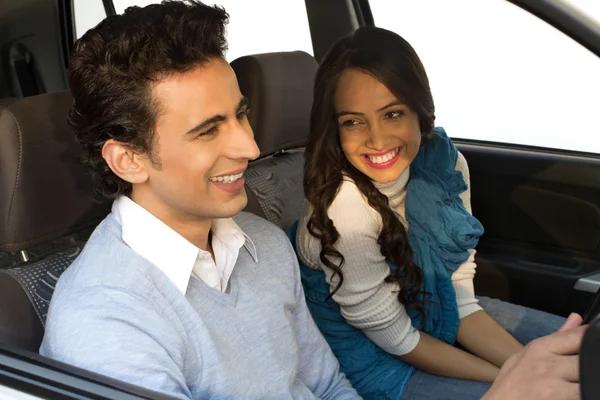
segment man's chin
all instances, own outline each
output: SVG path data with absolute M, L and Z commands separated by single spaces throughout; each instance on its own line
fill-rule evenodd
M 224 202 L 223 206 L 220 209 L 219 216 L 216 218 L 230 218 L 235 216 L 241 212 L 245 209 L 248 203 L 248 199 L 245 188 L 233 197 Z

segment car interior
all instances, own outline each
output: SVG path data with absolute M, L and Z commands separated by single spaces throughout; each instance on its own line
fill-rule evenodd
M 152 393 L 46 360 L 37 354 L 43 336 L 46 314 L 57 280 L 78 255 L 95 226 L 110 212 L 111 202 L 94 196 L 90 177 L 78 159 L 80 152 L 66 118 L 72 99 L 62 75 L 40 64 L 40 44 L 33 45 L 28 36 L 8 35 L 9 40 L 3 40 L 3 16 L 24 25 L 26 7 L 49 7 L 45 14 L 28 13 L 27 24 L 39 24 L 41 29 L 54 29 L 53 35 L 69 40 L 68 23 L 52 26 L 39 22 L 40 15 L 61 14 L 61 7 L 51 7 L 55 3 L 28 0 L 0 11 L 0 43 L 2 47 L 0 73 L 0 346 L 30 365 L 51 366 L 73 376 L 84 377 L 86 382 L 103 382 L 102 388 L 117 387 L 133 396 L 160 398 Z M 477 247 L 475 293 L 565 316 L 572 312 L 583 313 L 600 286 L 600 157 L 595 154 L 468 140 L 454 140 L 470 166 L 473 213 L 485 226 L 485 234 Z M 261 153 L 259 159 L 251 162 L 245 176 L 248 205 L 244 211 L 254 213 L 286 231 L 299 217 L 303 198 L 303 146 L 308 133 L 313 81 L 319 60 L 332 42 L 357 26 L 372 23 L 367 1 L 341 1 L 321 2 L 306 0 L 315 56 L 300 51 L 275 52 L 243 56 L 231 62 L 243 94 L 249 99 L 251 124 Z M 582 356 L 582 376 L 589 383 L 583 390 L 584 398 L 600 398 L 600 386 L 592 376 L 600 370 L 600 358 Z M 548 8 L 523 4 L 528 10 L 565 31 L 583 32 L 576 26 L 559 26 L 569 15 L 548 13 Z M 600 322 L 595 321 L 586 342 L 591 350 L 600 345 Z M 594 43 L 586 33 L 580 41 L 600 57 L 600 32 L 591 30 L 598 40 Z M 52 55 L 54 63 L 64 69 L 69 56 L 60 51 Z M 340 19 L 340 23 L 331 24 L 333 15 Z M 10 3 L 0 0 L 0 6 Z

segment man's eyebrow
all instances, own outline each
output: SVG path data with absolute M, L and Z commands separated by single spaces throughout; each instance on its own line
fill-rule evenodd
M 214 116 L 209 118 L 200 123 L 186 133 L 186 135 L 196 133 L 204 129 L 208 126 L 214 123 L 221 122 L 226 120 L 226 117 L 223 115 L 216 115 Z
M 190 134 L 195 133 L 204 129 L 208 126 L 214 123 L 221 122 L 226 120 L 226 115 L 216 115 L 203 121 L 188 131 L 186 135 Z M 248 104 L 248 100 L 246 97 L 242 97 L 236 108 L 236 114 L 244 108 Z

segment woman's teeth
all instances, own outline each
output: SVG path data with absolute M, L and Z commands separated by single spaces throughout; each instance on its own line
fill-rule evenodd
M 382 156 L 373 157 L 369 156 L 367 156 L 370 162 L 377 164 L 380 164 L 388 161 L 394 158 L 398 153 L 399 148 L 397 148 Z
M 210 181 L 217 182 L 232 183 L 236 181 L 242 177 L 243 175 L 243 171 L 242 173 L 235 175 L 223 176 L 213 177 L 209 178 Z

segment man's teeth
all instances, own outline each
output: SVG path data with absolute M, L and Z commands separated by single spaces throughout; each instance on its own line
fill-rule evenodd
M 386 162 L 394 158 L 398 153 L 398 147 L 390 152 L 382 156 L 373 157 L 369 156 L 368 157 L 368 158 L 372 163 L 379 164 Z
M 224 176 L 214 177 L 209 178 L 211 181 L 216 182 L 232 183 L 236 181 L 242 177 L 243 175 L 243 171 L 242 173 L 235 175 Z

